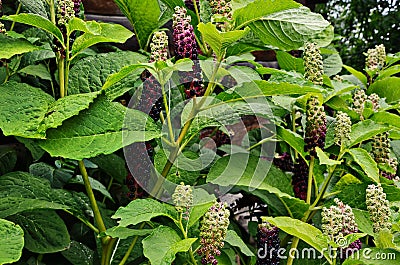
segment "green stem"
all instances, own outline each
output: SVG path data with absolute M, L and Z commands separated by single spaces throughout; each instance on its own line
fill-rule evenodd
M 249 151 L 254 148 L 265 143 L 265 142 L 272 141 L 274 141 L 271 139 L 274 139 L 276 135 L 272 135 L 272 136 L 265 138 L 259 142 L 257 142 L 257 143 L 253 145 L 248 148 L 247 147 L 247 151 Z
M 311 157 L 309 166 L 308 183 L 307 190 L 307 194 L 306 203 L 309 204 L 311 203 L 312 188 L 313 184 L 313 171 L 314 167 L 315 159 L 312 155 Z
M 55 9 L 54 0 L 49 0 L 48 3 L 49 5 L 50 15 L 52 23 L 56 25 L 56 18 Z
M 128 259 L 139 237 L 140 236 L 135 236 L 133 240 L 128 249 L 123 258 L 119 264 L 120 265 L 124 265 L 125 263 Z M 143 229 L 143 228 L 145 224 L 144 222 L 139 226 L 138 230 Z
M 175 140 L 175 139 L 172 126 L 171 118 L 169 108 L 168 100 L 166 95 L 165 86 L 164 82 L 162 83 L 160 83 L 162 91 L 164 107 L 166 112 L 166 118 L 167 120 L 170 137 L 171 142 L 174 142 Z M 161 80 L 160 77 L 159 80 Z
M 105 247 L 103 245 L 102 258 L 102 263 L 104 263 L 104 265 L 109 265 L 111 262 L 111 260 L 115 244 L 117 242 L 117 238 L 111 238 L 108 242 Z
M 68 213 L 74 216 L 80 220 L 80 221 L 86 225 L 93 231 L 97 234 L 99 233 L 99 229 L 92 224 L 87 220 L 82 218 L 83 217 L 76 216 L 70 211 L 68 210 L 64 210 Z
M 296 132 L 296 121 L 295 123 L 296 117 L 296 112 L 294 107 L 293 107 L 291 115 L 292 117 L 292 130 L 295 134 Z M 297 150 L 294 149 L 295 155 L 295 159 L 299 158 L 298 157 L 298 153 Z
M 10 74 L 9 63 L 8 65 L 7 61 L 4 61 L 4 62 L 6 69 L 6 76 L 4 82 L 5 83 L 9 80 Z
M 15 15 L 18 15 L 20 12 L 22 5 L 21 3 L 20 3 L 17 8 Z M 17 22 L 13 21 L 9 31 L 13 31 L 14 27 L 15 27 L 15 23 Z
M 176 148 L 171 152 L 167 161 L 160 176 L 157 181 L 150 194 L 154 194 L 156 198 L 161 192 L 161 188 L 165 180 L 165 178 L 168 174 L 173 164 L 180 152 L 180 148 L 179 148 L 187 133 L 195 116 L 196 116 L 198 112 L 201 108 L 205 101 L 208 95 L 210 95 L 215 87 L 215 81 L 218 70 L 221 64 L 221 60 L 219 60 L 216 65 L 213 72 L 211 77 L 204 95 L 201 100 L 198 104 L 194 104 L 190 114 L 190 118 L 185 124 L 180 133 L 176 142 Z
M 65 95 L 65 67 L 64 69 L 65 59 L 61 56 L 63 55 L 59 55 L 58 64 L 58 70 L 59 80 L 60 92 L 60 96 L 62 99 Z
M 107 230 L 105 226 L 96 200 L 89 180 L 89 176 L 88 175 L 83 161 L 81 160 L 79 161 L 78 162 L 79 168 L 82 175 L 86 191 L 90 201 L 96 223 L 99 228 L 99 232 L 103 232 Z M 102 240 L 103 244 L 106 240 Z
M 299 243 L 299 239 L 298 237 L 294 237 L 290 248 L 289 251 L 291 251 L 293 249 L 297 249 L 298 243 Z M 292 265 L 294 260 L 294 255 L 289 255 L 288 260 L 286 265 Z
M 109 191 L 113 183 L 114 178 L 112 177 L 111 177 L 107 187 L 108 192 Z M 108 197 L 104 196 L 102 202 L 103 203 L 105 203 L 105 201 L 107 198 Z
M 182 212 L 180 212 L 179 215 L 179 219 L 178 224 L 179 228 L 181 231 L 185 239 L 189 238 L 187 236 L 187 232 L 183 226 L 182 221 Z M 198 264 L 197 263 L 193 253 L 192 246 L 189 250 L 189 253 L 191 261 L 194 265 Z

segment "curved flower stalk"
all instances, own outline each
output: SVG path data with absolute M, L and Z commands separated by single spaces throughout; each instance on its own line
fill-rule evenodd
M 278 227 L 274 226 L 267 222 L 263 220 L 261 224 L 258 225 L 257 236 L 257 258 L 256 265 L 279 265 L 280 259 L 278 255 L 278 252 L 280 248 L 279 230 Z
M 366 57 L 366 68 L 371 71 L 383 68 L 385 64 L 386 60 L 386 54 L 385 47 L 382 43 L 381 45 L 377 45 L 372 49 L 368 49 L 367 53 L 365 53 Z
M 350 140 L 351 127 L 352 123 L 350 118 L 346 113 L 339 111 L 336 116 L 335 136 L 335 143 L 340 146 L 347 141 Z
M 176 59 L 188 58 L 193 60 L 192 72 L 188 72 L 180 73 L 180 81 L 183 85 L 185 90 L 186 98 L 198 97 L 204 95 L 205 89 L 202 80 L 202 74 L 199 62 L 198 61 L 198 50 L 195 36 L 193 26 L 189 23 L 191 22 L 191 18 L 187 13 L 186 9 L 181 7 L 176 7 L 175 12 L 173 16 L 173 28 L 174 48 Z
M 316 43 L 307 43 L 305 47 L 303 58 L 304 62 L 305 74 L 305 78 L 310 81 L 317 85 L 323 85 L 323 76 L 324 72 L 323 67 L 323 62 L 322 57 Z
M 370 215 L 370 218 L 373 224 L 374 233 L 379 233 L 383 229 L 390 229 L 392 228 L 389 204 L 389 200 L 386 200 L 386 195 L 382 189 L 381 184 L 375 185 L 373 184 L 368 186 L 366 190 L 366 202 L 368 211 Z
M 351 207 L 345 204 L 336 197 L 334 201 L 336 205 L 333 205 L 329 208 L 324 207 L 321 214 L 322 216 L 322 227 L 323 233 L 327 235 L 333 241 L 339 245 L 339 248 L 344 243 L 343 238 L 347 235 L 359 232 L 358 231 L 358 227 L 353 213 Z M 345 248 L 341 248 L 341 258 L 344 259 L 351 255 L 355 251 L 361 249 L 361 241 L 358 239 Z
M 218 263 L 215 257 L 221 254 L 220 250 L 224 245 L 224 240 L 226 236 L 227 229 L 229 225 L 229 216 L 230 214 L 226 203 L 215 202 L 204 216 L 201 222 L 200 229 L 200 247 L 197 253 L 202 256 L 201 263 L 204 265 L 217 265 Z
M 317 97 L 311 96 L 307 103 L 307 108 L 306 112 L 307 118 L 306 123 L 305 144 L 306 142 L 305 151 L 310 151 L 310 155 L 315 157 L 316 153 L 315 148 L 318 147 L 323 149 L 325 145 L 325 140 L 327 128 L 326 127 L 326 115 L 323 106 L 321 106 L 319 101 Z
M 390 157 L 390 149 L 389 134 L 390 133 L 387 132 L 374 136 L 372 144 L 372 153 L 374 157 L 375 160 L 378 164 L 385 165 L 391 168 L 393 172 L 397 172 L 398 163 L 397 159 L 394 157 Z M 396 173 L 386 172 L 387 171 L 381 169 L 380 172 L 381 176 L 382 176 L 388 179 L 393 179 L 396 175 Z

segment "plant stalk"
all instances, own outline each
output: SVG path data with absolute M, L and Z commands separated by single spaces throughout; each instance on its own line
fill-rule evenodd
M 306 203 L 309 204 L 311 203 L 312 188 L 313 184 L 313 172 L 315 160 L 314 156 L 311 156 L 309 167 L 308 181 L 307 192 Z
M 293 249 L 297 249 L 298 243 L 299 243 L 299 239 L 298 237 L 294 237 L 290 248 L 289 250 L 289 255 L 287 262 L 287 264 L 285 265 L 292 265 L 294 260 L 294 256 L 292 255 L 290 255 L 291 254 L 290 251 Z
M 22 5 L 20 2 L 19 4 L 16 11 L 15 15 L 18 15 L 20 12 Z M 13 31 L 14 27 L 15 27 L 15 23 L 17 22 L 13 21 L 9 31 Z
M 140 236 L 135 236 L 133 240 L 128 249 L 123 258 L 119 264 L 120 265 L 124 265 L 125 263 L 128 259 L 139 237 Z M 145 224 L 145 222 L 144 222 L 139 226 L 138 230 L 143 229 L 143 228 Z

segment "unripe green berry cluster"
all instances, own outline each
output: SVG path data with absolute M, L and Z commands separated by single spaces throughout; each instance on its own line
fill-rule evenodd
M 366 54 L 366 66 L 368 70 L 373 70 L 380 69 L 385 65 L 386 55 L 385 47 L 382 43 L 381 45 L 377 45 L 374 49 L 368 49 L 367 53 Z
M 367 101 L 371 102 L 373 111 L 376 112 L 379 110 L 380 106 L 380 97 L 376 94 L 374 93 L 368 96 L 366 95 L 364 90 L 361 89 L 356 91 L 353 96 L 353 105 L 352 109 L 360 116 L 360 120 L 364 120 L 364 118 L 363 113 L 365 108 L 365 104 Z
M 370 215 L 370 218 L 373 223 L 373 228 L 375 233 L 379 233 L 383 229 L 391 229 L 392 225 L 390 221 L 391 220 L 390 213 L 389 202 L 386 198 L 386 195 L 383 190 L 381 184 L 376 185 L 373 184 L 368 186 L 366 190 L 366 203 L 368 211 Z
M 6 30 L 4 24 L 0 22 L 0 34 L 6 34 L 7 31 Z
M 177 210 L 181 212 L 182 212 L 185 208 L 187 212 L 188 210 L 192 205 L 193 203 L 193 191 L 190 185 L 185 185 L 182 181 L 175 189 L 175 190 L 172 196 L 173 201 Z
M 303 58 L 304 62 L 305 74 L 305 78 L 310 81 L 317 85 L 322 85 L 323 83 L 323 76 L 324 72 L 323 67 L 323 60 L 318 47 L 316 43 L 307 43 L 305 47 Z
M 305 147 L 306 151 L 310 151 L 310 155 L 316 156 L 315 148 L 319 146 L 322 150 L 325 144 L 326 130 L 327 130 L 326 125 L 327 120 L 326 119 L 326 115 L 323 106 L 321 106 L 319 101 L 317 97 L 312 96 L 307 102 L 306 116 L 306 130 L 305 141 L 306 145 Z
M 220 255 L 221 253 L 219 249 L 224 246 L 224 240 L 226 236 L 227 229 L 229 225 L 229 217 L 230 213 L 227 208 L 227 204 L 223 203 L 215 202 L 204 216 L 201 222 L 200 227 L 200 247 L 197 253 L 203 257 L 201 261 L 203 265 L 210 264 L 215 265 L 218 263 L 215 257 Z
M 390 157 L 390 149 L 389 134 L 390 133 L 387 132 L 380 134 L 373 137 L 372 146 L 372 153 L 374 157 L 374 160 L 379 164 L 386 165 L 390 167 L 395 172 L 397 171 L 398 163 L 397 158 L 393 157 Z M 386 178 L 391 179 L 392 179 L 397 175 L 392 173 L 388 172 L 383 171 L 385 170 L 380 170 L 381 175 Z
M 214 15 L 218 15 L 223 17 L 227 19 L 228 20 L 232 20 L 232 11 L 231 0 L 210 0 L 209 2 L 211 9 L 211 10 Z M 215 25 L 222 31 L 227 31 L 229 28 L 228 22 L 219 22 Z
M 168 57 L 168 50 L 167 52 L 168 46 L 168 39 L 167 34 L 163 31 L 158 31 L 153 34 L 152 41 L 150 44 L 151 53 L 150 62 L 162 61 L 166 61 Z
M 73 17 L 75 17 L 75 15 L 74 2 L 71 0 L 61 0 L 58 2 L 57 11 L 57 17 L 58 21 L 57 22 L 59 26 L 66 26 Z
M 336 116 L 335 135 L 335 142 L 338 146 L 342 145 L 345 141 L 350 140 L 351 127 L 352 123 L 350 118 L 346 113 L 339 111 Z

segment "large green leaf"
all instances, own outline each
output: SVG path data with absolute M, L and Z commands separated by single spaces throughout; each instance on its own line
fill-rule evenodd
M 22 13 L 17 15 L 3 16 L 2 19 L 22 23 L 28 25 L 33 26 L 46 31 L 50 33 L 55 37 L 56 37 L 61 44 L 64 45 L 64 40 L 63 35 L 58 27 L 51 22 L 51 21 L 44 17 L 36 14 L 32 14 Z
M 231 100 L 261 97 L 267 96 L 288 95 L 301 95 L 309 93 L 319 93 L 323 92 L 318 88 L 304 85 L 293 84 L 285 82 L 271 82 L 263 80 L 254 80 L 256 81 L 244 83 L 243 85 L 219 94 L 216 98 L 223 101 L 227 101 Z
M 25 248 L 35 253 L 52 253 L 64 250 L 69 247 L 70 239 L 69 234 L 66 226 L 63 220 L 59 217 L 55 211 L 49 210 L 36 210 L 17 214 L 8 218 L 12 221 L 20 225 L 24 231 Z
M 75 241 L 71 241 L 69 248 L 66 250 L 61 252 L 62 255 L 70 262 L 75 265 L 94 265 L 99 263 L 100 262 L 96 259 L 96 255 L 94 251 L 85 245 L 79 242 Z
M 275 202 L 269 206 L 281 213 L 287 214 L 287 212 L 282 212 L 278 207 L 282 206 L 285 211 L 289 209 L 291 215 L 297 218 L 301 218 L 310 206 L 303 201 L 292 196 L 293 192 L 290 180 L 282 171 L 270 165 L 270 163 L 257 157 L 242 153 L 237 153 L 230 156 L 225 156 L 217 160 L 210 170 L 206 181 L 223 186 L 240 186 L 243 190 L 248 191 L 259 196 L 264 200 L 272 202 L 266 195 L 270 194 L 277 197 L 271 199 Z
M 289 144 L 292 148 L 298 152 L 305 161 L 307 153 L 304 150 L 305 143 L 303 138 L 301 136 L 294 132 L 280 126 L 276 127 L 277 132 L 277 136 L 282 140 Z
M 19 1 L 28 12 L 31 13 L 37 14 L 46 18 L 48 18 L 47 5 L 45 0 L 19 0 Z
M 346 65 L 343 65 L 343 67 L 353 75 L 360 81 L 361 81 L 364 86 L 366 87 L 367 85 L 367 80 L 368 82 L 367 78 L 362 72 L 358 71 L 351 67 Z
M 215 25 L 210 22 L 206 24 L 202 23 L 198 24 L 198 28 L 202 35 L 204 40 L 213 50 L 218 58 L 222 58 L 224 55 L 227 48 L 237 41 L 243 37 L 249 32 L 249 27 L 244 30 L 237 30 L 226 32 L 222 32 L 218 31 Z
M 366 150 L 359 148 L 354 148 L 349 150 L 349 152 L 352 156 L 355 162 L 361 166 L 361 167 L 367 175 L 371 180 L 377 183 L 379 183 L 379 170 L 376 163 L 371 156 Z
M 2 246 L 0 250 L 0 264 L 6 264 L 15 262 L 19 260 L 22 254 L 22 250 L 24 245 L 24 233 L 20 226 L 13 223 L 4 219 L 0 219 L 0 245 Z
M 173 219 L 173 218 L 170 214 L 170 212 L 166 206 L 159 202 L 154 199 L 138 199 L 131 202 L 125 207 L 120 207 L 111 218 L 120 219 L 119 224 L 120 226 L 125 227 L 129 225 L 134 225 L 145 221 L 149 221 L 153 218 L 159 216 L 165 216 L 169 217 Z
M 99 32 L 95 34 L 90 32 L 85 33 L 77 38 L 74 42 L 72 49 L 72 55 L 71 59 L 80 53 L 87 48 L 96 44 L 101 43 L 107 42 L 120 43 L 124 43 L 133 36 L 133 33 L 122 25 L 116 24 L 92 22 L 92 27 L 96 23 L 100 28 Z
M 89 181 L 92 188 L 94 190 L 98 191 L 103 195 L 113 201 L 113 199 L 110 193 L 104 185 L 99 181 L 93 178 L 89 177 Z M 85 185 L 84 182 L 83 177 L 80 175 L 78 175 L 73 178 L 70 179 L 69 183 L 72 184 L 78 184 Z
M 234 17 L 237 29 L 248 25 L 254 33 L 266 44 L 285 50 L 291 50 L 301 48 L 308 41 L 315 41 L 321 46 L 326 46 L 333 40 L 333 27 L 320 14 L 312 13 L 308 8 L 302 7 L 297 8 L 299 5 L 293 1 L 286 0 L 280 1 L 279 6 L 271 1 L 259 0 L 251 3 L 245 7 L 234 11 Z
M 107 155 L 100 155 L 96 157 L 90 159 L 90 162 L 91 161 L 98 165 L 100 169 L 104 171 L 107 174 L 112 177 L 118 182 L 122 184 L 124 183 L 126 176 L 127 178 L 128 173 L 125 160 L 119 156 L 115 154 L 111 154 Z
M 371 120 L 366 120 L 364 121 L 363 121 L 353 125 L 352 128 L 350 136 L 350 141 L 349 145 L 350 147 L 370 139 L 374 136 L 381 133 L 388 131 L 390 128 L 387 126 L 379 124 L 376 123 Z
M 383 111 L 385 112 L 378 112 L 374 114 L 369 118 L 372 120 L 378 123 L 388 124 L 389 125 L 394 126 L 400 129 L 400 116 L 389 112 Z
M 293 70 L 300 73 L 304 73 L 304 63 L 302 58 L 297 58 L 293 56 L 287 52 L 281 51 L 276 51 L 276 55 L 278 63 L 281 69 L 283 69 L 289 71 Z
M 40 141 L 39 145 L 53 156 L 59 156 L 79 160 L 94 157 L 101 154 L 110 154 L 121 148 L 134 142 L 138 142 L 147 141 L 159 136 L 155 126 L 150 120 L 148 116 L 142 112 L 136 110 L 128 109 L 119 103 L 111 102 L 104 96 L 97 99 L 89 108 L 78 115 L 64 122 L 61 126 L 56 129 L 51 129 L 47 131 L 47 139 Z
M 13 148 L 5 146 L 0 146 L 0 176 L 5 174 L 11 171 L 15 167 L 17 160 L 17 154 L 16 152 Z
M 5 135 L 11 135 L 29 138 L 44 138 L 46 132 L 40 132 L 38 131 L 40 124 L 44 119 L 47 112 L 50 106 L 54 101 L 52 97 L 41 90 L 22 83 L 8 82 L 5 84 L 0 86 L 0 127 Z
M 370 219 L 369 213 L 366 211 L 357 209 L 353 209 L 354 217 L 360 231 L 366 233 L 371 236 L 374 236 L 373 228 L 373 224 L 371 220 Z
M 368 248 L 368 251 L 361 250 L 355 253 L 341 264 L 345 265 L 398 265 L 400 262 L 400 252 L 393 249 Z
M 369 94 L 374 93 L 378 94 L 381 98 L 386 98 L 386 101 L 390 103 L 391 102 L 396 102 L 400 100 L 400 77 L 389 77 L 375 82 L 368 88 L 367 93 Z
M 133 229 L 125 227 L 117 226 L 110 228 L 105 231 L 104 234 L 110 236 L 114 238 L 126 239 L 132 236 L 146 236 L 151 233 L 152 233 L 153 229 Z
M 237 234 L 236 232 L 232 230 L 228 230 L 226 234 L 226 237 L 224 241 L 228 243 L 232 246 L 234 246 L 239 247 L 242 253 L 247 256 L 255 256 L 254 254 L 247 246 L 243 241 Z
M 30 75 L 38 77 L 44 80 L 47 80 L 52 81 L 52 79 L 51 72 L 50 74 L 48 67 L 43 64 L 39 64 L 35 65 L 29 65 L 18 71 L 18 73 Z
M 170 265 L 175 259 L 176 253 L 181 252 L 185 252 L 189 250 L 191 246 L 198 238 L 190 238 L 181 240 L 179 236 L 176 231 L 169 227 L 164 226 L 160 226 L 154 230 L 152 234 L 147 237 L 142 241 L 143 247 L 143 254 L 149 259 L 151 264 L 164 265 Z
M 270 217 L 266 217 L 266 221 L 277 227 L 287 233 L 294 236 L 299 238 L 311 246 L 324 255 L 325 258 L 329 261 L 331 261 L 329 254 L 326 250 L 328 247 L 328 237 L 323 234 L 320 230 L 313 226 L 309 224 L 303 222 L 299 220 L 288 217 L 276 217 L 274 218 Z
M 13 196 L 12 195 L 4 198 L 0 198 L 0 218 L 4 218 L 18 213 L 39 209 L 53 209 L 55 210 L 68 209 L 69 207 L 59 203 L 51 202 L 47 200 L 26 198 Z
M 28 41 L 23 39 L 15 39 L 7 36 L 3 34 L 0 34 L 0 44 L 2 48 L 0 50 L 0 58 L 3 59 L 10 59 L 12 56 L 25 53 L 32 52 L 32 51 L 40 49 L 41 48 L 32 44 Z
M 127 51 L 122 51 L 118 52 L 114 52 L 100 54 L 88 57 L 78 61 L 71 69 L 69 75 L 69 82 L 68 93 L 73 94 L 86 93 L 101 90 L 109 75 L 120 71 L 125 66 L 148 61 L 147 57 L 138 53 Z M 134 87 L 134 83 L 141 73 L 143 71 L 139 70 L 132 73 L 126 78 L 115 84 L 107 89 L 106 93 L 109 98 L 113 99 L 121 95 Z
M 137 0 L 115 0 L 115 1 L 121 10 L 131 23 L 134 29 L 136 37 L 139 43 L 140 48 L 145 49 L 147 45 L 149 38 L 153 31 L 158 30 L 158 23 L 161 11 L 157 0 L 149 0 L 145 1 Z
M 0 99 L 0 127 L 5 135 L 10 135 L 19 136 L 27 138 L 45 138 L 46 130 L 50 128 L 56 128 L 61 125 L 63 121 L 77 114 L 82 110 L 88 108 L 90 103 L 97 97 L 100 92 L 96 92 L 79 96 L 75 95 L 65 97 L 55 101 L 51 96 L 39 89 L 22 83 L 8 82 L 0 87 L 0 92 L 2 96 Z

